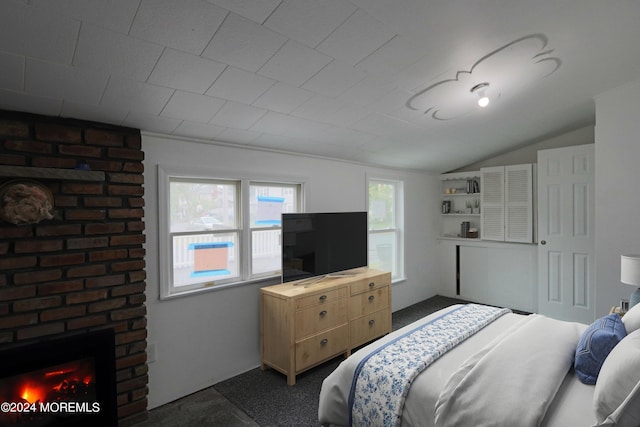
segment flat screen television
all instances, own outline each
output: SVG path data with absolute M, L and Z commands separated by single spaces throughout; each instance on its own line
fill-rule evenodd
M 286 282 L 325 275 L 368 266 L 368 212 L 333 212 L 331 213 L 288 213 L 282 214 L 282 283 Z

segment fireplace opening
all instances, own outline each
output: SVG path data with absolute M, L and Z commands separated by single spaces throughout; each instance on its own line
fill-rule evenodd
M 0 367 L 0 425 L 17 425 L 30 427 L 51 426 L 69 427 L 82 426 L 117 426 L 117 418 L 115 375 L 115 348 L 114 333 L 111 328 L 86 334 L 67 336 L 63 338 L 10 348 L 0 351 L 0 358 L 3 362 Z

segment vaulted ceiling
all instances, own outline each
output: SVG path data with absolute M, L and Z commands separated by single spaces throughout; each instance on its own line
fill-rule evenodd
M 444 172 L 535 141 L 594 123 L 594 95 L 640 77 L 640 2 L 636 0 L 506 0 L 348 0 L 1 0 L 0 5 L 0 108 L 97 121 L 139 128 L 144 131 L 356 161 L 385 166 Z M 491 98 L 486 108 L 477 107 L 478 86 Z

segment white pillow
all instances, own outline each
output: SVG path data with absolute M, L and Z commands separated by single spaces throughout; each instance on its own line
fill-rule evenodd
M 594 409 L 599 426 L 636 427 L 640 426 L 640 330 L 636 330 L 619 342 L 604 361 L 595 385 L 594 396 Z
M 622 318 L 622 322 L 625 324 L 625 328 L 628 334 L 640 328 L 640 302 L 631 308 Z

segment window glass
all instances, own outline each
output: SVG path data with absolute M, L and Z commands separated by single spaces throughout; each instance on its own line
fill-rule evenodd
M 252 230 L 252 272 L 254 276 L 258 276 L 268 274 L 279 274 L 281 270 L 281 247 L 280 243 L 281 229 L 256 230 Z
M 368 190 L 369 212 L 369 266 L 373 268 L 392 272 L 392 279 L 401 278 L 404 274 L 402 214 L 403 187 L 401 181 L 370 178 Z
M 374 233 L 370 234 L 369 251 L 369 266 L 372 268 L 387 271 L 393 271 L 397 270 L 396 265 L 396 255 L 397 251 L 396 242 L 396 235 L 395 231 L 388 231 L 390 232 Z
M 252 183 L 250 187 L 250 216 L 252 228 L 265 227 L 281 226 L 281 214 L 285 213 L 298 212 L 298 185 Z
M 173 287 L 180 288 L 205 283 L 218 282 L 239 277 L 238 232 L 232 233 L 172 235 L 173 273 Z
M 395 228 L 395 184 L 390 182 L 384 182 L 371 180 L 369 187 L 369 228 L 372 230 L 381 230 Z
M 170 232 L 193 231 L 206 231 L 237 228 L 237 203 L 238 183 L 209 180 L 203 180 L 199 181 L 172 179 L 170 183 Z

